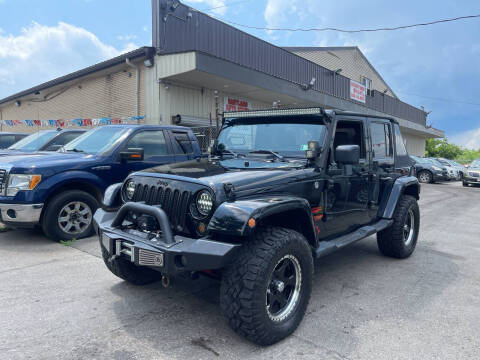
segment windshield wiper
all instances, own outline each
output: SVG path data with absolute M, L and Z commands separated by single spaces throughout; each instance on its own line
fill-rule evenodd
M 237 158 L 239 154 L 238 154 L 231 150 L 228 149 L 224 149 L 220 151 L 221 155 L 228 154 L 232 155 L 235 158 Z
M 250 151 L 249 154 L 270 154 L 274 156 L 277 159 L 281 161 L 285 161 L 284 157 L 281 155 L 275 152 L 270 150 L 266 150 L 260 149 L 261 150 Z
M 66 150 L 64 151 L 71 152 L 84 153 L 85 151 L 78 149 L 75 148 Z

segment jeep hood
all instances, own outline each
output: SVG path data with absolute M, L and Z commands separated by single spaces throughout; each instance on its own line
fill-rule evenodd
M 203 158 L 202 159 L 160 166 L 141 171 L 134 174 L 137 176 L 156 176 L 200 183 L 213 188 L 221 187 L 225 184 L 232 184 L 236 190 L 240 191 L 245 187 L 249 189 L 267 186 L 274 186 L 280 183 L 286 183 L 297 181 L 302 177 L 303 171 L 290 171 L 292 170 L 304 168 L 304 163 L 273 162 L 257 161 L 248 159 L 249 165 L 245 166 L 246 159 L 210 160 Z

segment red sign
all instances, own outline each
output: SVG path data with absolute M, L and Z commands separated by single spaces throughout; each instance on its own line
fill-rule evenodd
M 251 109 L 250 104 L 249 102 L 245 100 L 241 100 L 228 97 L 224 97 L 224 110 L 227 111 L 246 111 Z
M 352 80 L 350 80 L 350 99 L 365 103 L 366 91 L 366 87 L 362 84 Z

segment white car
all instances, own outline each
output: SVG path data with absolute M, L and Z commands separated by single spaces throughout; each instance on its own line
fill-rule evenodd
M 459 170 L 449 162 L 449 160 L 442 158 L 437 158 L 435 159 L 447 168 L 448 174 L 450 180 L 460 180 L 461 178 Z
M 460 164 L 459 163 L 452 160 L 447 160 L 449 159 L 445 160 L 450 163 L 454 168 L 458 170 L 460 178 L 461 179 L 463 179 L 465 173 L 468 171 L 466 167 Z

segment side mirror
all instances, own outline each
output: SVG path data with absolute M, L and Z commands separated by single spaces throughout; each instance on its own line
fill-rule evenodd
M 314 159 L 318 157 L 321 151 L 321 149 L 318 141 L 309 141 L 307 147 L 306 154 L 306 158 L 310 160 Z
M 335 158 L 336 162 L 346 165 L 354 165 L 359 163 L 360 155 L 360 147 L 357 145 L 339 145 L 335 150 Z
M 212 155 L 216 155 L 218 151 L 222 151 L 226 148 L 225 147 L 222 143 L 219 148 L 218 140 L 216 138 L 215 140 L 211 140 L 211 143 L 209 147 L 209 154 Z
M 142 161 L 144 158 L 144 149 L 142 148 L 129 148 L 119 153 L 120 154 L 120 158 L 122 162 L 133 161 Z

